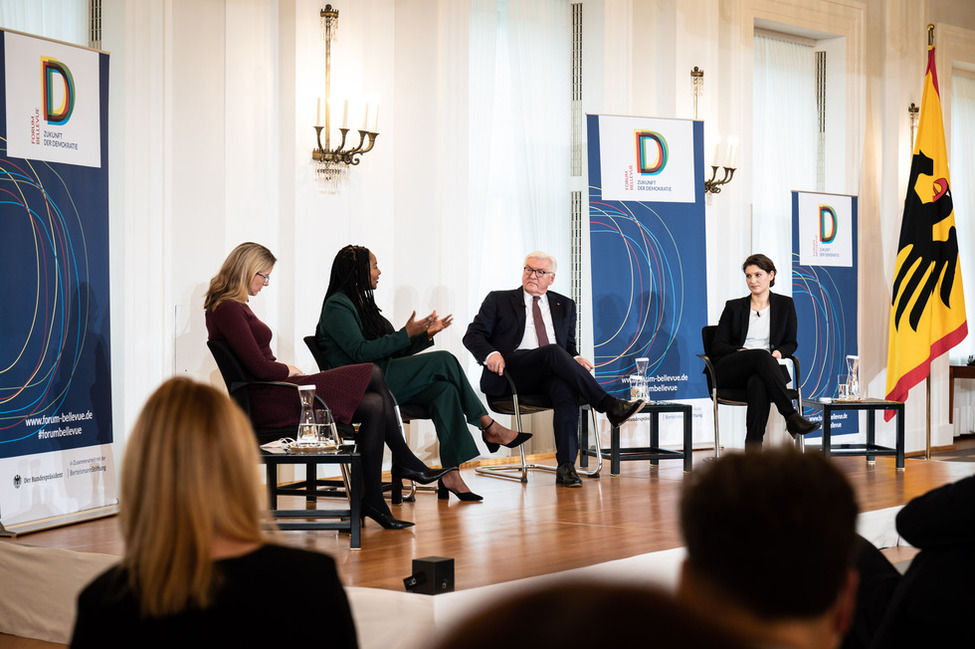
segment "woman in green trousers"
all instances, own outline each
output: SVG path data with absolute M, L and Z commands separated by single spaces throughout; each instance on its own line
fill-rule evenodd
M 469 382 L 459 362 L 449 351 L 439 351 L 417 354 L 433 345 L 434 336 L 452 323 L 452 316 L 439 317 L 436 312 L 417 320 L 415 311 L 404 327 L 397 330 L 382 316 L 373 296 L 381 273 L 375 256 L 365 247 L 348 245 L 340 250 L 333 261 L 329 283 L 316 333 L 316 339 L 330 368 L 359 363 L 372 362 L 383 368 L 389 388 L 399 403 L 425 406 L 431 414 L 440 444 L 441 463 L 443 467 L 455 467 L 478 456 L 478 450 L 467 424 L 480 427 L 483 440 L 492 453 L 501 446 L 514 448 L 528 440 L 530 435 L 510 430 L 492 419 Z M 438 497 L 445 500 L 450 492 L 463 501 L 479 501 L 482 497 L 470 491 L 458 470 L 443 476 L 438 486 Z

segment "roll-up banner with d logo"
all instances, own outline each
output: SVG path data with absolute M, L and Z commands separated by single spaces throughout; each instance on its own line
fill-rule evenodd
M 117 504 L 113 441 L 110 363 L 107 118 L 108 84 L 108 54 L 9 31 L 0 31 L 0 213 L 0 420 L 0 524 L 9 531 L 21 533 L 112 512 Z

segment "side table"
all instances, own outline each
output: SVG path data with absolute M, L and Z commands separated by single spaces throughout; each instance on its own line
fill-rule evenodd
M 361 456 L 355 451 L 314 454 L 305 453 L 297 454 L 272 452 L 261 449 L 260 454 L 262 463 L 266 464 L 266 478 L 269 491 L 269 501 L 270 513 L 275 519 L 308 519 L 306 520 L 284 520 L 276 521 L 279 528 L 283 530 L 334 530 L 350 532 L 350 547 L 358 550 L 361 546 L 360 502 L 362 497 L 361 476 Z M 278 467 L 284 464 L 330 464 L 347 465 L 349 469 L 349 507 L 340 509 L 306 509 L 284 510 L 277 509 L 277 495 L 275 491 L 277 480 Z M 296 495 L 306 495 L 310 501 L 318 496 L 335 495 L 324 491 L 318 491 L 312 484 Z M 316 519 L 335 518 L 339 520 L 326 521 Z
M 620 475 L 620 461 L 649 460 L 652 466 L 657 466 L 660 459 L 683 459 L 683 470 L 689 473 L 692 469 L 692 405 L 670 402 L 647 403 L 643 405 L 637 414 L 650 414 L 650 445 L 646 447 L 620 447 L 620 429 L 616 426 L 611 428 L 610 449 L 589 450 L 588 445 L 588 428 L 582 428 L 580 443 L 580 465 L 584 467 L 588 466 L 588 457 L 595 457 L 598 452 L 602 458 L 610 459 L 612 476 Z M 682 414 L 683 422 L 683 447 L 681 451 L 659 448 L 659 414 L 672 412 Z
M 896 457 L 896 469 L 904 469 L 904 404 L 900 402 L 869 398 L 853 401 L 833 401 L 825 404 L 817 399 L 803 398 L 802 403 L 803 407 L 822 411 L 822 451 L 828 457 L 832 455 L 843 456 L 866 456 L 868 462 L 873 462 L 877 455 L 891 455 Z M 867 411 L 871 413 L 867 418 L 866 444 L 832 444 L 830 431 L 832 413 L 839 411 Z M 885 410 L 895 410 L 896 434 L 895 449 L 875 444 L 876 416 Z
M 975 379 L 975 366 L 967 365 L 949 365 L 949 423 L 952 423 L 953 415 L 954 387 L 955 378 L 962 379 Z

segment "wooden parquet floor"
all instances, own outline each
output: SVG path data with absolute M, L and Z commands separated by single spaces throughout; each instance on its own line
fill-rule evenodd
M 432 492 L 418 492 L 416 501 L 392 508 L 395 516 L 416 522 L 415 526 L 401 531 L 386 531 L 367 520 L 359 552 L 348 549 L 348 536 L 329 531 L 280 531 L 284 544 L 327 552 L 335 557 L 345 584 L 403 591 L 402 579 L 411 573 L 411 559 L 433 555 L 455 558 L 456 589 L 465 589 L 580 567 L 681 546 L 676 510 L 685 476 L 678 461 L 669 460 L 652 469 L 647 462 L 624 462 L 620 477 L 611 477 L 606 463 L 600 479 L 584 479 L 583 489 L 555 488 L 554 474 L 534 471 L 526 484 L 475 475 L 473 469 L 464 469 L 464 477 L 473 490 L 485 496 L 483 503 L 460 503 L 454 499 L 440 502 Z M 895 470 L 893 458 L 878 458 L 875 464 L 867 464 L 864 458 L 833 458 L 853 483 L 863 512 L 900 505 L 932 488 L 975 473 L 975 463 L 937 461 L 937 454 L 931 461 L 908 457 L 905 471 Z M 114 517 L 21 536 L 11 542 L 121 555 L 123 549 Z M 712 453 L 704 451 L 695 454 L 695 467 L 699 467 Z

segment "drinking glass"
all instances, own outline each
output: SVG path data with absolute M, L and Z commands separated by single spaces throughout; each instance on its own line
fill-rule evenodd
M 844 374 L 839 374 L 837 381 L 837 400 L 842 401 L 850 400 L 850 393 L 849 388 L 848 375 Z
M 625 381 L 629 386 L 630 399 L 632 400 L 648 398 L 648 387 L 646 377 L 639 375 L 631 375 L 626 377 Z
M 316 409 L 315 413 L 316 421 L 318 425 L 318 441 L 319 445 L 328 449 L 337 449 L 341 447 L 341 442 L 334 417 L 330 409 Z

